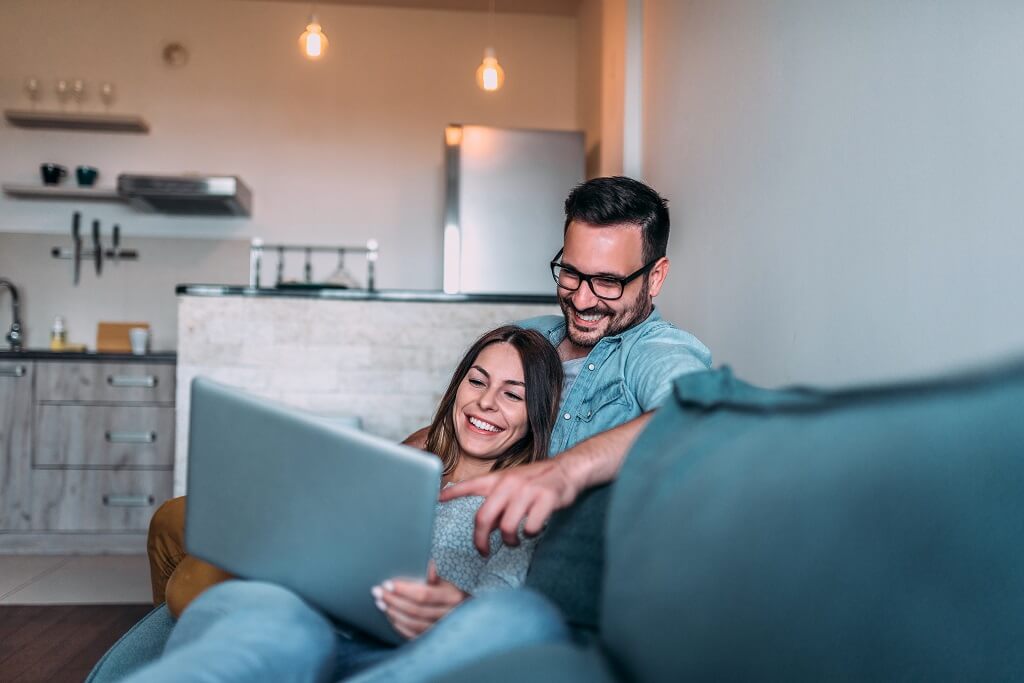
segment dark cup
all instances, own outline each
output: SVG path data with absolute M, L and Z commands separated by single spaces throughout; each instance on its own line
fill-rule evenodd
M 67 174 L 67 169 L 59 164 L 49 163 L 45 163 L 40 166 L 41 175 L 43 183 L 47 185 L 57 185 Z
M 99 172 L 97 168 L 85 165 L 76 167 L 76 176 L 79 187 L 90 187 L 94 185 L 99 175 Z

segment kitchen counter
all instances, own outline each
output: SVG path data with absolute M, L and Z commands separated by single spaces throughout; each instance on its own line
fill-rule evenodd
M 63 351 L 51 351 L 47 349 L 26 349 L 18 352 L 7 350 L 0 351 L 0 360 L 27 360 L 94 362 L 132 362 L 165 363 L 174 364 L 177 360 L 177 354 L 173 352 L 154 352 L 143 355 L 137 355 L 129 353 L 100 353 L 92 351 L 83 352 Z
M 374 290 L 305 287 L 285 288 L 254 288 L 246 286 L 226 285 L 181 284 L 176 289 L 177 295 L 208 297 L 228 297 L 232 296 L 270 298 L 330 299 L 338 300 L 444 303 L 492 303 L 515 304 L 557 304 L 557 298 L 552 294 L 514 294 L 496 293 L 486 294 L 466 293 L 450 294 L 438 291 L 418 290 Z
M 240 286 L 186 285 L 178 286 L 177 409 L 175 496 L 185 492 L 191 379 L 201 375 L 327 417 L 358 418 L 366 431 L 396 442 L 429 423 L 454 369 L 467 348 L 482 333 L 501 325 L 541 315 L 560 315 L 552 281 L 552 295 L 478 294 L 449 294 L 427 291 L 377 291 L 334 289 L 259 289 Z

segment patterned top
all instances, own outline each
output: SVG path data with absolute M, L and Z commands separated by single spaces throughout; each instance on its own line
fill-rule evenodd
M 485 498 L 478 496 L 468 496 L 438 504 L 432 544 L 432 554 L 439 576 L 471 595 L 477 595 L 484 592 L 518 587 L 524 582 L 537 538 L 525 538 L 520 530 L 520 545 L 513 547 L 504 544 L 499 530 L 493 531 L 490 537 L 490 554 L 485 558 L 480 555 L 473 542 L 475 515 Z

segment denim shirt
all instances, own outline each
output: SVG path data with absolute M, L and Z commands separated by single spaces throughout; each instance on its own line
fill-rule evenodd
M 663 320 L 655 308 L 643 322 L 616 335 L 604 337 L 592 348 L 568 394 L 562 397 L 560 415 L 552 433 L 549 455 L 553 456 L 588 438 L 624 423 L 658 407 L 671 392 L 674 379 L 682 374 L 710 369 L 711 354 L 708 348 L 694 336 Z M 566 338 L 566 323 L 563 316 L 549 315 L 524 320 L 517 323 L 521 327 L 542 332 L 556 348 Z

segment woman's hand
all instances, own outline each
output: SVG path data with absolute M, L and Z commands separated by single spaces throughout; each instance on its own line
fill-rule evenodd
M 386 581 L 381 586 L 374 586 L 371 591 L 377 606 L 386 616 L 392 625 L 400 634 L 409 639 L 415 638 L 430 628 L 435 623 L 469 596 L 454 585 L 438 576 L 432 559 L 428 566 L 428 576 L 426 582 L 397 579 Z

